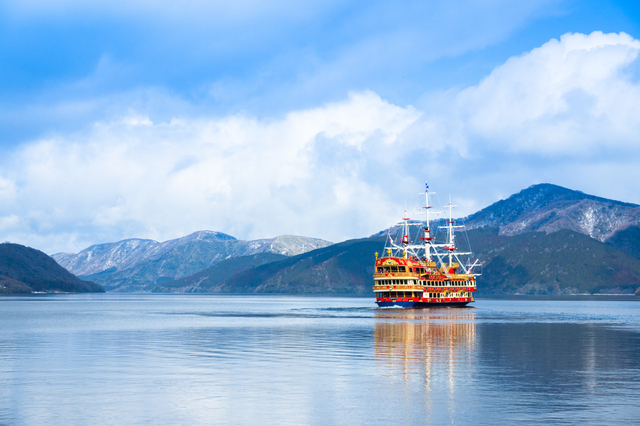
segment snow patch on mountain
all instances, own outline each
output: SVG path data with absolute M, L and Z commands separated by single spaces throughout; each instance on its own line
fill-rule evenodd
M 84 276 L 107 272 L 118 272 L 131 269 L 147 262 L 158 261 L 169 255 L 172 259 L 183 257 L 185 262 L 192 262 L 197 257 L 199 262 L 210 266 L 226 258 L 250 255 L 265 252 L 271 252 L 290 256 L 330 245 L 328 241 L 312 238 L 293 236 L 283 236 L 274 238 L 249 241 L 238 240 L 230 235 L 212 231 L 199 231 L 181 238 L 161 242 L 145 239 L 129 239 L 117 242 L 95 245 L 87 248 L 76 254 L 59 253 L 52 256 L 59 264 L 74 274 Z M 153 268 L 159 268 L 157 275 L 176 274 L 164 260 Z

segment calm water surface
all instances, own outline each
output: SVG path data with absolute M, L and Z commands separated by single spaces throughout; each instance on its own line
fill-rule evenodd
M 519 424 L 640 424 L 640 303 L 634 299 L 533 300 L 479 299 L 472 308 L 411 310 L 377 309 L 372 298 L 314 298 L 275 296 L 101 295 L 57 295 L 0 298 L 0 425 L 68 424 L 72 425 L 133 424 L 163 425 L 224 424 L 366 425 L 385 424 L 434 425 Z

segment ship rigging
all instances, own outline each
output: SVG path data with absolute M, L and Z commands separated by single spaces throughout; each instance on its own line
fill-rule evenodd
M 437 228 L 446 230 L 446 239 L 438 243 L 431 228 L 431 211 L 429 186 L 425 185 L 424 199 L 425 203 L 424 208 L 425 220 L 421 223 L 420 242 L 415 243 L 410 240 L 410 219 L 407 215 L 406 211 L 401 223 L 401 236 L 394 241 L 389 231 L 385 252 L 386 256 L 381 257 L 376 253 L 373 290 L 376 295 L 376 303 L 382 307 L 393 307 L 465 306 L 474 301 L 473 294 L 476 290 L 476 277 L 478 273 L 473 272 L 479 265 L 478 259 L 472 263 L 468 260 L 472 252 L 461 252 L 457 250 L 455 230 L 464 227 L 453 221 L 453 204 L 449 200 L 448 209 L 448 218 L 445 225 Z

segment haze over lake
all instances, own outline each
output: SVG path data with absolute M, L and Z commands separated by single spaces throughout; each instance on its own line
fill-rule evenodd
M 572 300 L 478 299 L 470 309 L 379 310 L 371 298 L 342 298 L 271 296 L 92 294 L 0 298 L 0 425 L 68 424 L 310 424 L 314 425 L 429 424 L 632 424 L 640 417 L 640 303 L 634 298 L 581 298 Z

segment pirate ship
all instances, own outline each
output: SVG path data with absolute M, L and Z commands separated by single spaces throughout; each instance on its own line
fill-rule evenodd
M 429 186 L 425 185 L 425 204 L 424 208 L 425 222 L 420 221 L 419 243 L 410 240 L 410 221 L 406 213 L 399 226 L 400 231 L 394 240 L 390 230 L 383 255 L 376 254 L 373 290 L 376 296 L 376 303 L 381 307 L 397 307 L 410 308 L 444 306 L 453 306 L 462 307 L 474 301 L 473 294 L 476 290 L 476 274 L 471 271 L 479 266 L 478 261 L 470 263 L 471 252 L 459 252 L 456 246 L 455 230 L 461 227 L 452 218 L 453 205 L 449 202 L 449 217 L 445 225 L 440 227 L 447 231 L 444 240 L 437 240 L 433 235 L 430 223 L 430 199 Z

